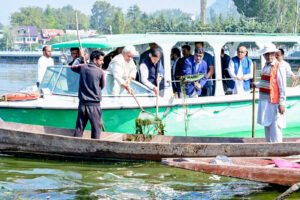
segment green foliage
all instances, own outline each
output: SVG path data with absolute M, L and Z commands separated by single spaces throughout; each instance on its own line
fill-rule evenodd
M 38 7 L 22 7 L 24 8 L 20 8 L 20 12 L 16 12 L 11 15 L 11 25 L 16 26 L 25 25 L 32 26 L 30 25 L 36 26 L 40 29 L 45 27 L 46 22 L 46 18 L 44 14 L 43 9 Z
M 128 33 L 165 32 L 245 32 L 284 33 L 293 32 L 296 19 L 296 0 L 233 0 L 241 17 L 216 15 L 211 11 L 211 18 L 209 23 L 204 24 L 201 19 L 193 19 L 191 14 L 183 12 L 179 9 L 163 9 L 150 14 L 143 12 L 136 4 L 129 7 L 126 13 L 122 12 L 121 8 L 113 6 L 108 2 L 104 0 L 101 1 L 97 0 L 93 5 L 91 18 L 78 11 L 79 25 L 79 29 L 97 29 L 101 33 L 107 34 L 111 32 L 115 34 Z M 75 14 L 74 8 L 70 5 L 59 8 L 52 8 L 48 5 L 45 10 L 38 7 L 24 7 L 11 15 L 11 25 L 33 25 L 39 28 L 67 29 L 76 29 Z
M 159 118 L 155 118 L 154 121 L 153 121 L 149 119 L 142 119 L 138 118 L 135 120 L 136 134 L 140 134 L 149 135 L 151 129 L 153 129 L 153 134 L 164 135 L 165 131 L 166 132 L 165 128 L 165 124 L 163 124 L 162 120 Z
M 13 34 L 11 29 L 9 28 L 11 27 L 7 27 L 4 29 L 3 38 L 0 39 L 0 49 L 3 50 L 9 50 L 13 49 Z
M 11 15 L 11 25 L 15 26 L 26 25 L 36 26 L 40 29 L 65 29 L 63 30 L 70 29 L 76 29 L 75 11 L 71 5 L 66 6 L 62 8 L 57 8 L 59 9 L 52 8 L 48 5 L 44 12 L 43 9 L 38 7 L 28 7 L 20 8 L 20 12 L 16 12 Z M 89 18 L 78 10 L 79 26 L 80 29 L 89 29 Z
M 122 9 L 117 9 L 117 10 L 114 14 L 112 24 L 112 33 L 115 34 L 120 34 L 124 33 L 125 27 L 125 21 L 124 16 L 121 10 Z
M 110 25 L 112 26 L 113 21 L 112 21 L 116 12 L 119 12 L 120 10 L 113 6 L 109 3 L 105 1 L 97 1 L 93 4 L 92 11 L 92 15 L 90 21 L 90 25 L 92 29 L 100 29 L 100 32 L 105 33 L 109 33 L 110 31 L 109 29 Z

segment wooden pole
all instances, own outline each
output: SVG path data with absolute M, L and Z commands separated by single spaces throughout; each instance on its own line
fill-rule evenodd
M 252 138 L 256 137 L 255 136 L 255 87 L 252 87 L 253 91 L 252 107 Z M 256 62 L 253 62 L 253 82 L 257 81 L 256 80 Z
M 79 28 L 78 17 L 77 12 L 75 12 L 76 22 L 77 37 L 78 39 L 80 50 L 81 52 L 83 50 L 80 38 L 79 33 Z M 85 64 L 86 62 L 85 55 L 83 55 L 84 61 Z

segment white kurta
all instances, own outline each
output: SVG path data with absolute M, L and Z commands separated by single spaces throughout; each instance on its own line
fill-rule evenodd
M 41 82 L 43 78 L 45 73 L 48 66 L 53 66 L 54 64 L 54 62 L 52 58 L 50 57 L 48 58 L 44 56 L 43 56 L 39 58 L 38 63 L 37 80 L 37 82 L 41 83 Z
M 265 126 L 265 130 L 267 142 L 281 142 L 282 140 L 282 128 L 285 128 L 286 126 L 285 114 L 280 114 L 278 108 L 279 105 L 285 105 L 286 97 L 285 93 L 286 87 L 286 69 L 280 65 L 279 66 L 277 72 L 277 79 L 280 95 L 280 100 L 279 104 L 272 104 L 270 101 L 270 96 L 260 94 L 259 101 L 257 120 L 257 123 L 263 125 L 261 126 Z M 271 72 L 271 66 L 274 65 L 277 60 L 275 60 L 269 65 L 265 66 L 262 70 L 262 74 L 270 74 Z M 257 87 L 258 87 L 262 84 L 258 83 Z
M 237 80 L 236 78 L 242 78 L 244 75 L 245 80 L 249 80 L 249 79 L 253 78 L 253 63 L 251 63 L 250 69 L 250 73 L 245 75 L 243 73 L 241 62 L 240 60 L 240 62 L 238 71 L 237 75 L 235 74 L 234 63 L 231 58 L 229 65 L 228 71 L 231 78 L 235 78 L 235 84 L 233 91 L 233 93 L 238 94 L 242 94 L 247 92 L 244 89 L 244 81 L 242 80 Z
M 108 93 L 111 94 L 118 95 L 122 93 L 123 89 L 124 88 L 120 85 L 125 84 L 126 80 L 130 79 L 131 78 L 135 79 L 137 71 L 136 66 L 133 60 L 131 58 L 130 62 L 125 62 L 124 58 L 122 53 L 113 58 L 110 63 L 107 69 L 107 72 L 111 73 L 113 75 L 113 79 L 107 79 L 107 85 L 111 85 L 108 88 Z
M 286 75 L 287 77 L 291 77 L 294 76 L 294 73 L 292 72 L 290 64 L 284 60 L 283 59 L 280 63 L 280 66 L 285 68 L 286 70 Z

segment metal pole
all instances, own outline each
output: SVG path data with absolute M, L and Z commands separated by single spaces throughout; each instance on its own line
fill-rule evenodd
M 255 87 L 251 88 L 253 89 L 253 93 L 252 108 L 252 138 L 256 137 L 255 136 Z M 256 80 L 256 62 L 253 62 L 253 82 L 257 81 Z

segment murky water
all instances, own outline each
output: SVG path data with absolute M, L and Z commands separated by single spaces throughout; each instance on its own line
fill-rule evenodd
M 263 200 L 274 199 L 287 189 L 283 187 L 277 187 L 267 184 L 200 173 L 187 170 L 168 167 L 154 162 L 140 162 L 84 161 L 65 161 L 21 158 L 4 155 L 0 155 L 0 200 L 18 199 L 22 200 L 33 199 L 38 200 L 43 199 L 56 200 L 75 199 L 80 200 L 109 199 L 202 199 L 206 200 L 217 199 L 259 199 Z M 36 80 L 36 65 L 4 64 L 0 64 L 0 94 L 4 93 L 13 92 L 28 86 L 34 85 Z M 300 192 L 296 192 L 287 199 L 300 199 Z
M 281 193 L 287 188 L 276 188 L 266 184 L 199 173 L 187 170 L 164 166 L 159 163 L 148 162 L 146 163 L 124 162 L 102 162 L 104 161 L 92 162 L 57 161 L 26 159 L 22 158 L 8 157 L 2 155 L 0 158 L 0 199 L 14 199 L 18 197 L 21 199 L 55 199 L 59 200 L 70 199 L 206 199 L 273 199 Z M 296 198 L 300 198 L 300 193 L 296 193 L 290 197 Z

